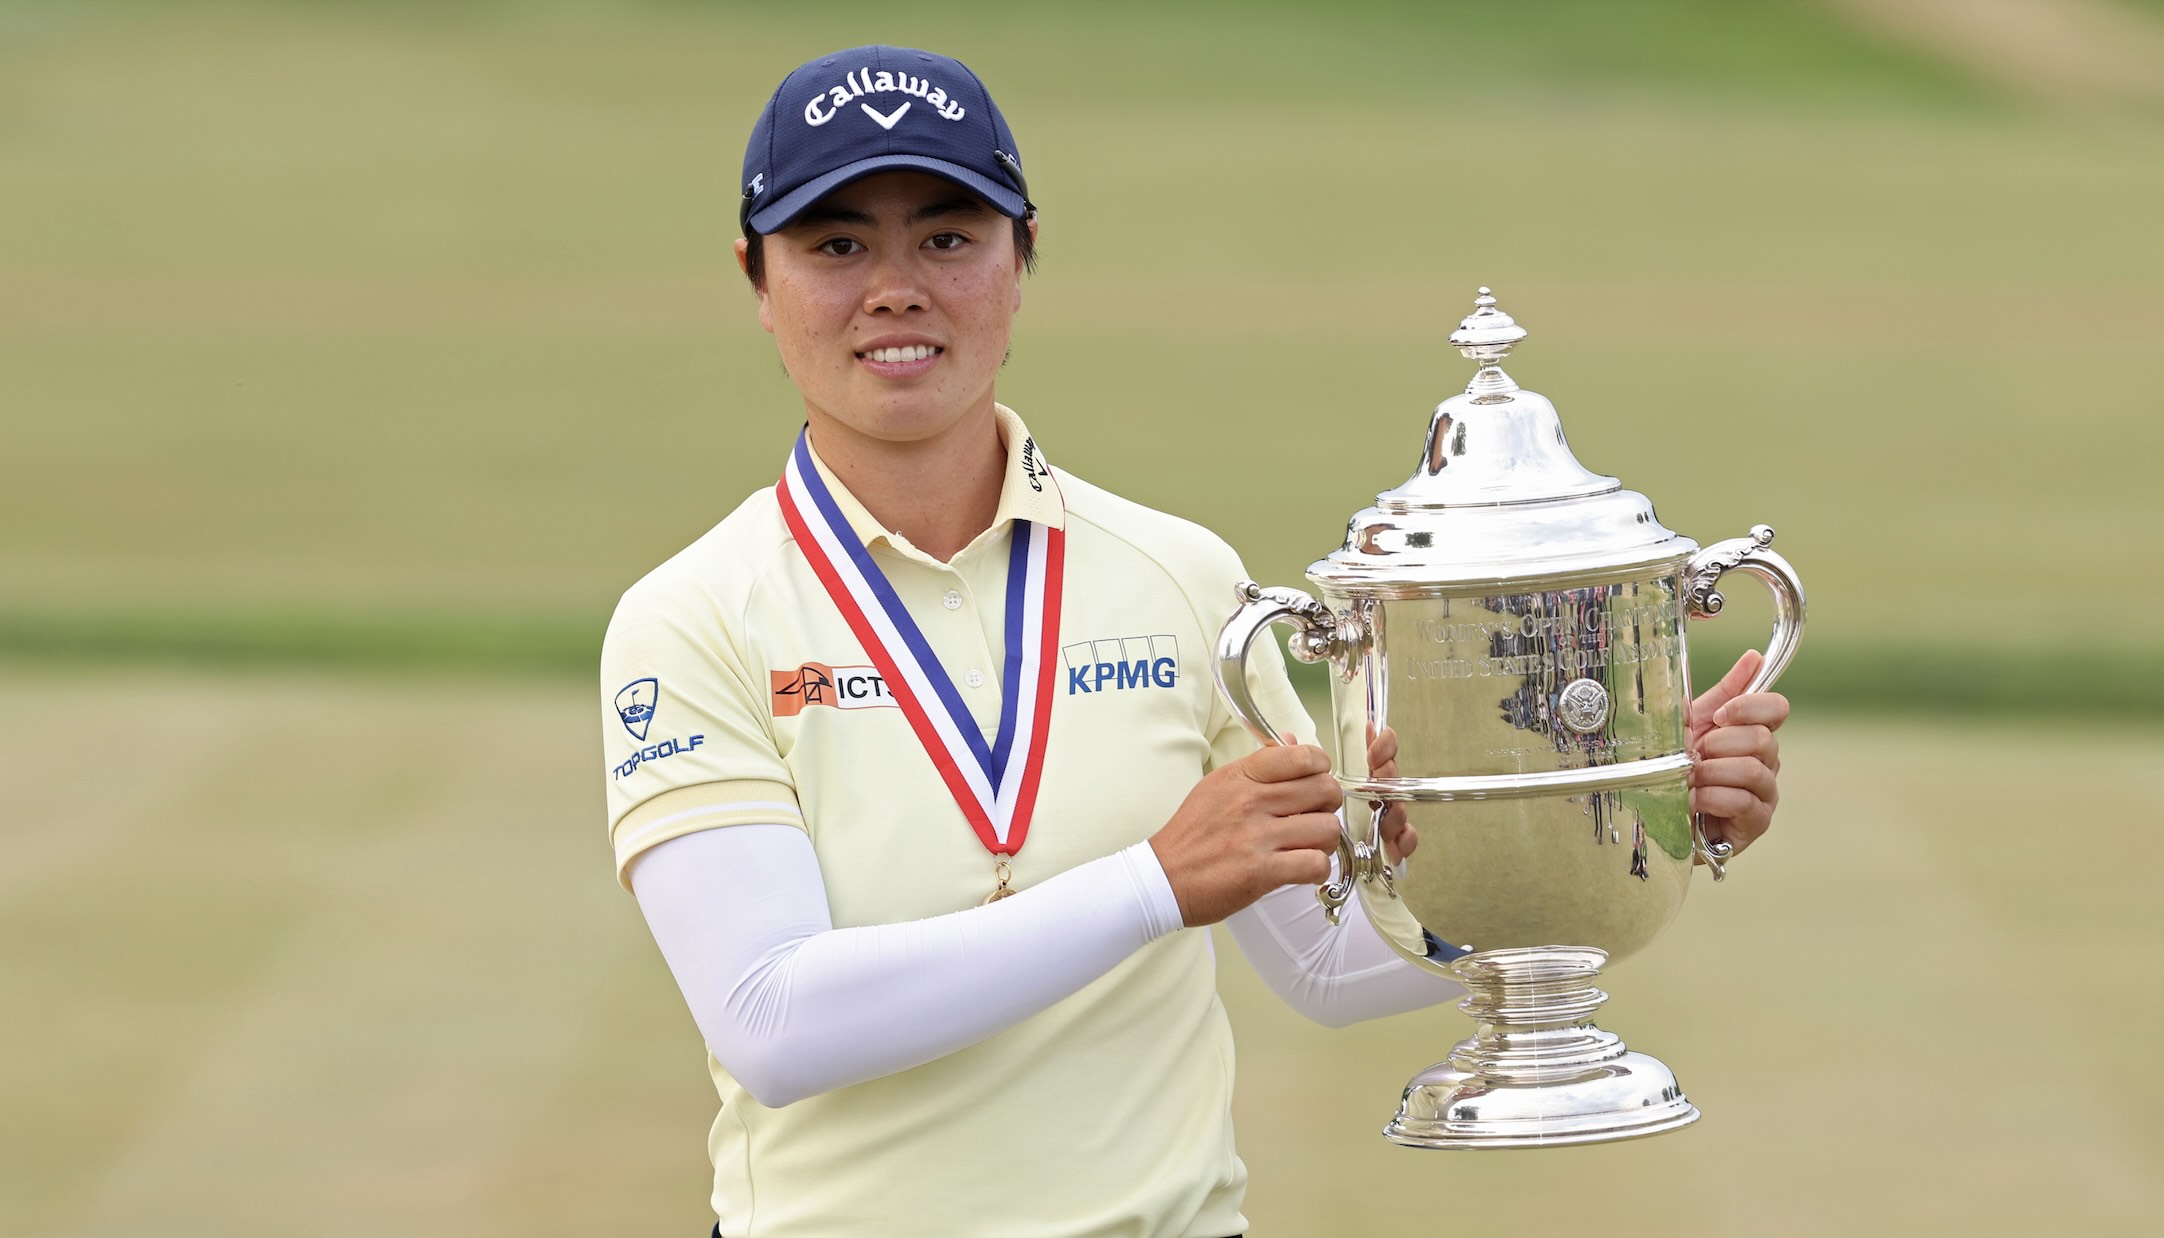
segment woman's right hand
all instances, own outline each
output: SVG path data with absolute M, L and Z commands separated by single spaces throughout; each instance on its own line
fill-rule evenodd
M 1324 752 L 1314 745 L 1268 746 L 1210 772 L 1193 788 L 1173 818 L 1149 841 L 1177 898 L 1185 925 L 1195 927 L 1218 922 L 1282 885 L 1325 882 L 1340 836 L 1339 807 L 1343 796 Z

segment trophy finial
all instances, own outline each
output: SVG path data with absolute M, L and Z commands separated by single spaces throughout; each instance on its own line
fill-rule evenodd
M 1448 341 L 1467 358 L 1481 365 L 1467 392 L 1481 396 L 1501 397 L 1518 388 L 1500 368 L 1500 362 L 1509 355 L 1514 345 L 1527 337 L 1528 332 L 1506 313 L 1496 308 L 1496 300 L 1489 287 L 1479 287 L 1474 312 L 1463 319 Z

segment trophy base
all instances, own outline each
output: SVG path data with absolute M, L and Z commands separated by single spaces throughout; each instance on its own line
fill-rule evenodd
M 1559 1146 L 1643 1137 L 1687 1126 L 1701 1115 L 1682 1092 L 1672 1072 L 1654 1057 L 1626 1049 L 1621 1039 L 1591 1024 L 1591 1014 L 1608 996 L 1591 983 L 1607 955 L 1598 949 L 1550 946 L 1480 952 L 1460 958 L 1452 967 L 1471 991 L 1460 1007 L 1480 1022 L 1476 1035 L 1457 1044 L 1449 1060 L 1420 1073 L 1407 1086 L 1398 1113 L 1382 1132 L 1394 1142 L 1411 1147 L 1475 1150 Z

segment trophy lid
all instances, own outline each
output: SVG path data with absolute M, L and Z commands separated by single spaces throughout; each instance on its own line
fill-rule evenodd
M 1311 580 L 1344 586 L 1445 584 L 1505 581 L 1525 576 L 1597 572 L 1649 564 L 1696 551 L 1696 544 L 1660 526 L 1646 497 L 1581 466 L 1567 445 L 1556 410 L 1548 398 L 1520 388 L 1499 365 L 1528 334 L 1482 287 L 1474 309 L 1448 339 L 1480 367 L 1464 392 L 1443 401 L 1433 412 L 1419 469 L 1403 484 L 1378 495 L 1375 505 L 1352 518 L 1344 546 L 1309 568 Z

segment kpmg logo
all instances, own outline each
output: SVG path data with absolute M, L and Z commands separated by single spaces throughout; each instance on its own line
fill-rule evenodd
M 615 707 L 624 726 L 634 739 L 644 743 L 658 703 L 658 682 L 656 678 L 649 677 L 633 681 L 618 692 L 614 700 Z
M 1098 693 L 1137 688 L 1173 688 L 1178 680 L 1178 656 L 1175 636 L 1152 635 L 1096 640 L 1064 646 L 1061 652 L 1066 671 L 1067 694 Z
M 885 707 L 899 708 L 880 671 L 872 666 L 834 666 L 808 661 L 794 671 L 770 671 L 772 709 L 774 717 L 793 717 L 814 706 L 824 706 L 847 710 Z

